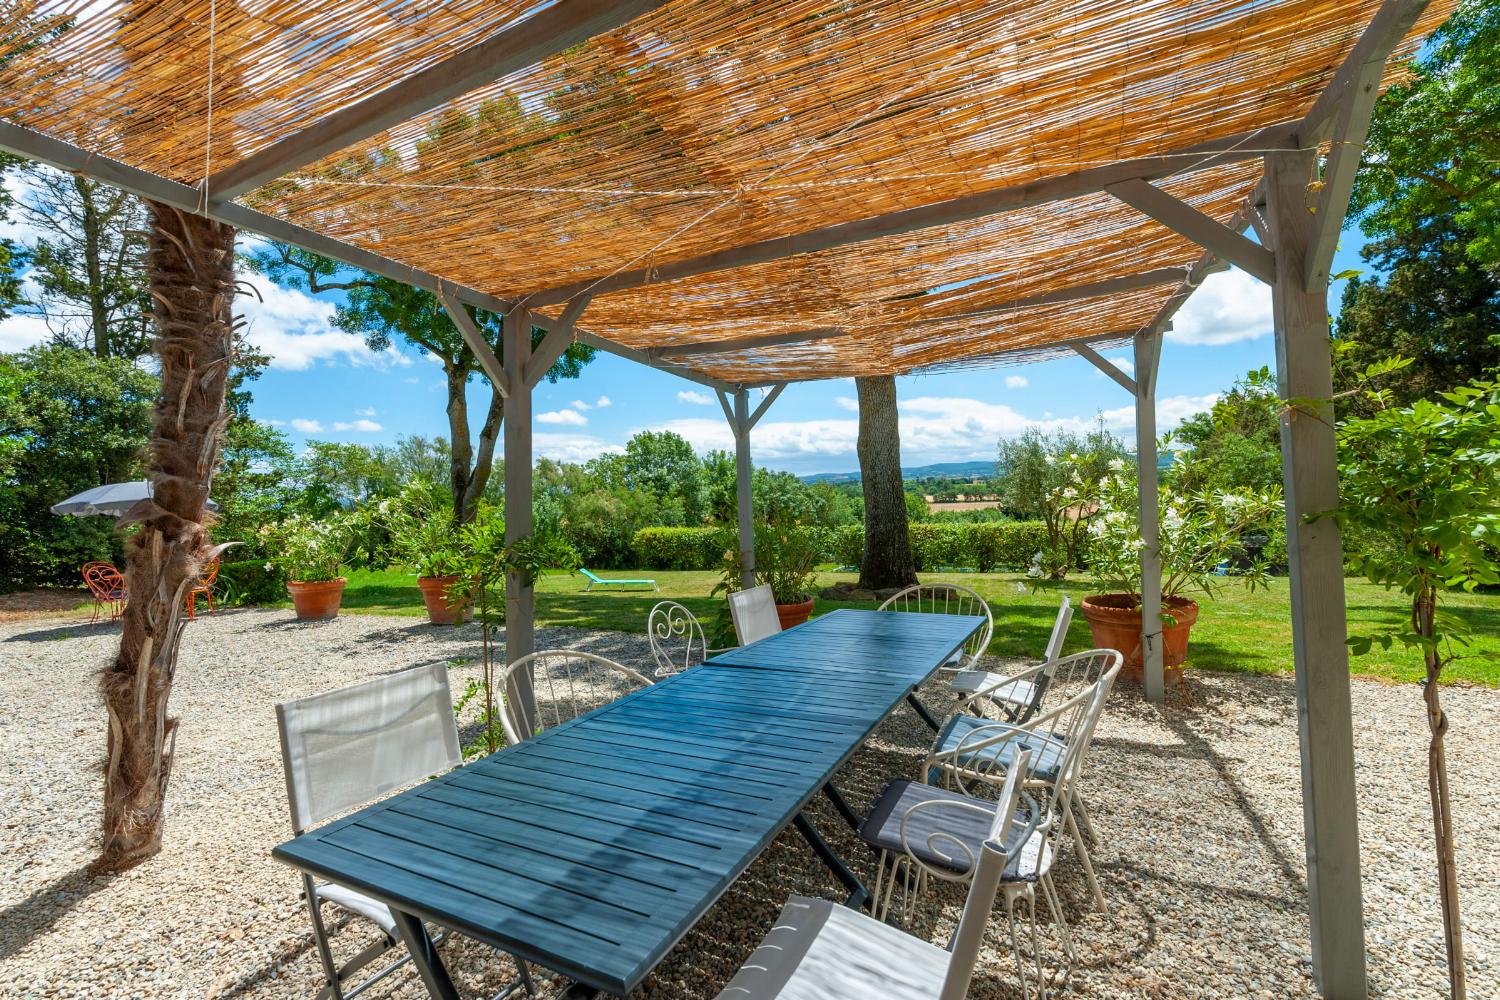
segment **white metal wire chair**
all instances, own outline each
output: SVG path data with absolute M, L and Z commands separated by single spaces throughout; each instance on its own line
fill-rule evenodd
M 655 662 L 654 677 L 659 678 L 684 671 L 723 650 L 708 647 L 704 631 L 699 620 L 689 609 L 677 602 L 663 601 L 654 606 L 648 616 L 647 630 L 652 655 Z
M 959 697 L 955 710 L 982 716 L 991 706 L 1003 713 L 1004 721 L 1024 723 L 1060 692 L 1071 692 L 1080 684 L 1093 684 L 1117 660 L 1124 660 L 1117 650 L 1098 648 L 1039 663 L 1013 674 L 1004 674 L 996 672 L 966 671 L 956 675 L 953 686 Z
M 1032 837 L 1015 833 L 1020 780 L 1014 776 L 1004 785 L 973 850 L 968 855 L 973 876 L 956 933 L 947 949 L 920 939 L 862 913 L 829 900 L 792 896 L 762 943 L 722 991 L 717 1000 L 897 1000 L 963 1000 L 967 996 L 991 912 L 1003 876 Z M 1017 774 L 1025 772 L 1024 751 Z
M 985 625 L 969 639 L 962 648 L 942 669 L 946 671 L 957 671 L 972 668 L 985 653 L 993 636 L 993 615 L 988 605 L 980 595 L 970 588 L 953 584 L 918 584 L 906 588 L 884 601 L 876 610 L 983 616 Z
M 1039 696 L 1040 692 L 1030 690 L 1026 683 L 1007 688 L 1004 682 L 1017 676 L 975 669 L 964 669 L 955 674 L 950 681 L 950 688 L 965 704 L 965 710 L 972 710 L 977 703 L 982 708 L 984 703 L 975 701 L 972 695 L 983 689 L 991 689 L 990 699 L 1001 707 L 1009 721 L 1023 721 L 1031 713 L 1024 711 L 1033 695 Z M 1062 598 L 1042 663 L 1049 663 L 1060 658 L 1073 615 L 1071 600 L 1065 594 Z M 1031 711 L 1038 707 L 1032 704 Z
M 770 585 L 761 585 L 756 587 L 730 593 L 727 598 L 737 637 L 742 646 L 778 633 L 782 630 Z
M 294 835 L 401 787 L 461 765 L 462 758 L 445 663 L 435 663 L 401 671 L 363 683 L 276 705 L 276 713 Z M 346 990 L 345 981 L 396 945 L 395 919 L 386 905 L 352 888 L 317 881 L 304 872 L 302 879 L 316 946 L 327 982 L 318 997 L 354 997 L 411 959 L 406 955 Z M 383 936 L 340 967 L 335 965 L 321 908 L 329 902 L 375 923 Z M 502 996 L 521 986 L 534 993 L 527 966 L 517 958 L 520 977 Z
M 587 652 L 556 649 L 533 652 L 512 662 L 502 671 L 499 686 L 505 692 L 515 691 L 515 679 L 521 671 L 529 672 L 536 710 L 533 727 L 528 729 L 508 696 L 502 706 L 501 719 L 508 741 L 515 744 L 540 731 L 572 720 L 604 706 L 633 691 L 652 683 L 651 679 L 618 662 Z

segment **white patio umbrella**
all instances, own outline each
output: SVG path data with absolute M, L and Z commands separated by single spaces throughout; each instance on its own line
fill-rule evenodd
M 50 507 L 52 514 L 83 517 L 97 515 L 121 517 L 142 500 L 152 496 L 152 486 L 149 479 L 129 482 L 108 484 L 81 492 Z M 217 510 L 219 505 L 210 499 L 207 506 L 212 510 Z

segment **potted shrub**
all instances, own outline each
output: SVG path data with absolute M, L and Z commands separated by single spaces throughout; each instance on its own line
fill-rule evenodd
M 814 532 L 790 517 L 774 516 L 767 521 L 757 524 L 755 532 L 755 575 L 757 583 L 770 586 L 783 630 L 805 622 L 811 614 L 814 604 L 811 588 L 822 549 Z M 724 577 L 712 593 L 717 594 L 740 589 L 741 562 L 737 544 L 726 550 Z
M 1159 544 L 1162 571 L 1163 647 L 1168 683 L 1180 683 L 1191 629 L 1198 617 L 1200 607 L 1188 594 L 1214 595 L 1229 578 L 1222 567 L 1245 554 L 1241 539 L 1249 534 L 1269 534 L 1277 530 L 1282 508 L 1279 491 L 1262 494 L 1208 490 L 1193 492 L 1162 485 L 1159 496 Z M 1139 531 L 1139 495 L 1136 477 L 1121 459 L 1112 462 L 1095 495 L 1099 511 L 1089 524 L 1091 569 L 1103 592 L 1084 598 L 1080 607 L 1097 647 L 1118 649 L 1126 658 L 1122 678 L 1141 682 L 1143 674 L 1140 552 L 1144 544 Z M 1266 582 L 1267 566 L 1258 556 L 1238 576 L 1250 590 Z
M 467 561 L 467 553 L 461 528 L 453 523 L 450 510 L 421 496 L 424 490 L 408 488 L 399 499 L 382 501 L 378 509 L 380 517 L 390 532 L 400 559 L 417 573 L 417 582 L 431 625 L 455 625 L 464 618 L 470 607 L 470 600 L 459 595 L 455 588 Z
M 333 618 L 337 615 L 346 581 L 339 573 L 352 539 L 352 520 L 346 515 L 334 515 L 316 520 L 299 515 L 294 515 L 281 522 L 265 526 L 260 532 L 273 564 L 281 568 L 287 578 L 287 590 L 291 596 L 297 617 L 305 620 Z

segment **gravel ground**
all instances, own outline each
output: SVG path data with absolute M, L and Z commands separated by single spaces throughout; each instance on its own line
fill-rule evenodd
M 434 629 L 409 618 L 346 616 L 329 623 L 299 624 L 285 611 L 238 611 L 201 619 L 187 634 L 173 707 L 182 720 L 164 853 L 134 871 L 108 879 L 87 874 L 96 829 L 102 713 L 93 692 L 93 671 L 113 649 L 116 628 L 35 620 L 0 624 L 0 802 L 0 997 L 312 997 L 320 976 L 294 875 L 268 857 L 289 829 L 271 704 L 414 664 L 477 654 L 477 630 Z M 1152 709 L 1127 690 L 1118 691 L 1095 744 L 1087 795 L 1105 845 L 1094 854 L 1112 914 L 1090 913 L 1086 889 L 1068 853 L 1060 866 L 1059 887 L 1085 953 L 1067 988 L 1074 997 L 1193 998 L 1311 996 L 1293 689 L 1288 679 L 1195 673 L 1190 680 L 1191 704 Z M 1402 1000 L 1446 995 L 1427 811 L 1421 704 L 1417 689 L 1361 681 L 1353 685 L 1372 994 Z M 1500 692 L 1457 688 L 1444 693 L 1452 721 L 1450 751 L 1472 997 L 1496 996 L 1500 973 L 1500 836 L 1491 822 L 1500 804 L 1492 774 L 1500 746 Z M 836 895 L 836 886 L 793 832 L 782 835 L 647 981 L 641 997 L 712 998 L 755 945 L 789 893 Z M 903 708 L 839 777 L 856 808 L 866 805 L 885 776 L 915 773 L 930 734 Z M 509 963 L 468 940 L 443 946 L 465 996 L 498 989 L 512 973 Z M 648 660 L 644 637 L 556 628 L 539 633 L 536 645 L 583 648 L 639 665 Z M 971 997 L 1017 997 L 1013 967 L 993 935 Z M 917 927 L 937 939 L 951 928 L 960 896 L 938 896 Z M 819 803 L 813 818 L 845 856 L 871 867 L 831 811 Z M 366 995 L 419 998 L 422 989 L 406 968 Z M 350 923 L 336 938 L 349 953 L 368 942 L 367 926 Z

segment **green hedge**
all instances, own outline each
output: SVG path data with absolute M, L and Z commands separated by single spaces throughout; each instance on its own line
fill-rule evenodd
M 286 575 L 278 568 L 262 560 L 243 560 L 221 564 L 218 580 L 225 595 L 223 603 L 234 605 L 254 605 L 275 603 L 287 599 Z
M 735 543 L 721 529 L 686 527 L 651 527 L 638 530 L 633 537 L 633 548 L 639 568 L 665 570 L 706 570 L 718 568 L 722 565 L 725 549 Z
M 974 569 L 982 572 L 1001 570 L 1023 570 L 1030 565 L 1034 554 L 1046 546 L 1046 526 L 1041 521 L 950 523 L 923 522 L 910 524 L 909 531 L 917 572 L 931 572 L 945 567 Z M 859 566 L 863 551 L 863 528 L 850 525 L 833 532 L 829 555 L 831 560 L 842 566 Z

